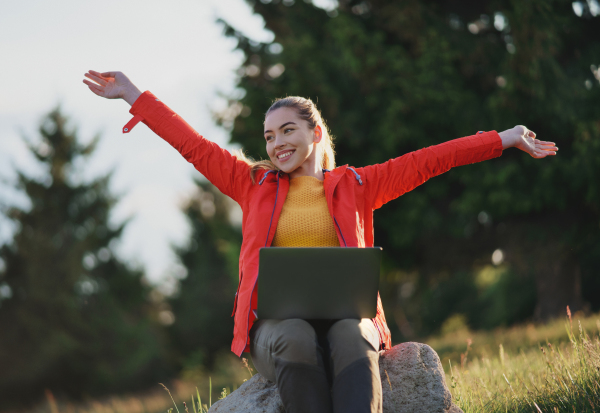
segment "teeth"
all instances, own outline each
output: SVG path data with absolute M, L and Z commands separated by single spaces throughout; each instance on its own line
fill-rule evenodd
M 289 152 L 288 152 L 279 156 L 278 155 L 278 159 L 280 159 L 290 156 L 293 152 L 291 151 Z

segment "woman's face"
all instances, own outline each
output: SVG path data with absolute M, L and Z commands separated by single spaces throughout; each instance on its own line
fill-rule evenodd
M 295 109 L 285 107 L 274 110 L 267 115 L 264 125 L 264 135 L 266 142 L 266 149 L 270 159 L 281 171 L 288 173 L 294 172 L 291 177 L 309 175 L 318 169 L 316 165 L 316 145 L 321 139 L 321 129 L 319 125 L 314 129 L 310 129 L 308 122 L 300 118 Z

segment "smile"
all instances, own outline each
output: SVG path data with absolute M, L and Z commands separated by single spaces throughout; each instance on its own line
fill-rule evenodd
M 290 156 L 294 151 L 290 151 L 286 152 L 282 154 L 277 156 L 277 158 L 281 160 L 282 159 L 284 159 Z

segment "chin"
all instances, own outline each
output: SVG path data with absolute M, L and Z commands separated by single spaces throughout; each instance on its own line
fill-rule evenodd
M 297 169 L 297 167 L 284 165 L 285 166 L 278 166 L 280 170 L 284 172 L 289 174 L 290 173 Z

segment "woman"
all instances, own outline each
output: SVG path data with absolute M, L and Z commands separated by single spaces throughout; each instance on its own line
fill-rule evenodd
M 377 316 L 373 319 L 308 322 L 304 320 L 256 320 L 256 292 L 259 248 L 271 246 L 322 246 L 373 247 L 373 210 L 450 168 L 500 156 L 505 148 L 517 147 L 537 159 L 556 154 L 555 143 L 536 140 L 534 133 L 521 125 L 500 133 L 482 132 L 410 153 L 383 163 L 362 168 L 335 167 L 333 145 L 327 128 L 314 104 L 309 100 L 297 97 L 284 98 L 275 102 L 267 112 L 264 123 L 264 135 L 269 161 L 251 162 L 241 155 L 235 156 L 202 137 L 150 92 L 141 93 L 122 72 L 98 72 L 90 70 L 83 81 L 94 94 L 111 99 L 122 98 L 132 106 L 130 112 L 134 117 L 122 130 L 126 134 L 141 120 L 176 149 L 222 192 L 240 204 L 243 212 L 243 242 L 240 255 L 240 280 L 232 314 L 235 318 L 232 351 L 239 356 L 245 351 L 250 351 L 255 366 L 262 375 L 276 383 L 287 412 L 382 412 L 381 385 L 378 364 L 378 350 L 391 348 L 390 334 L 379 297 Z

